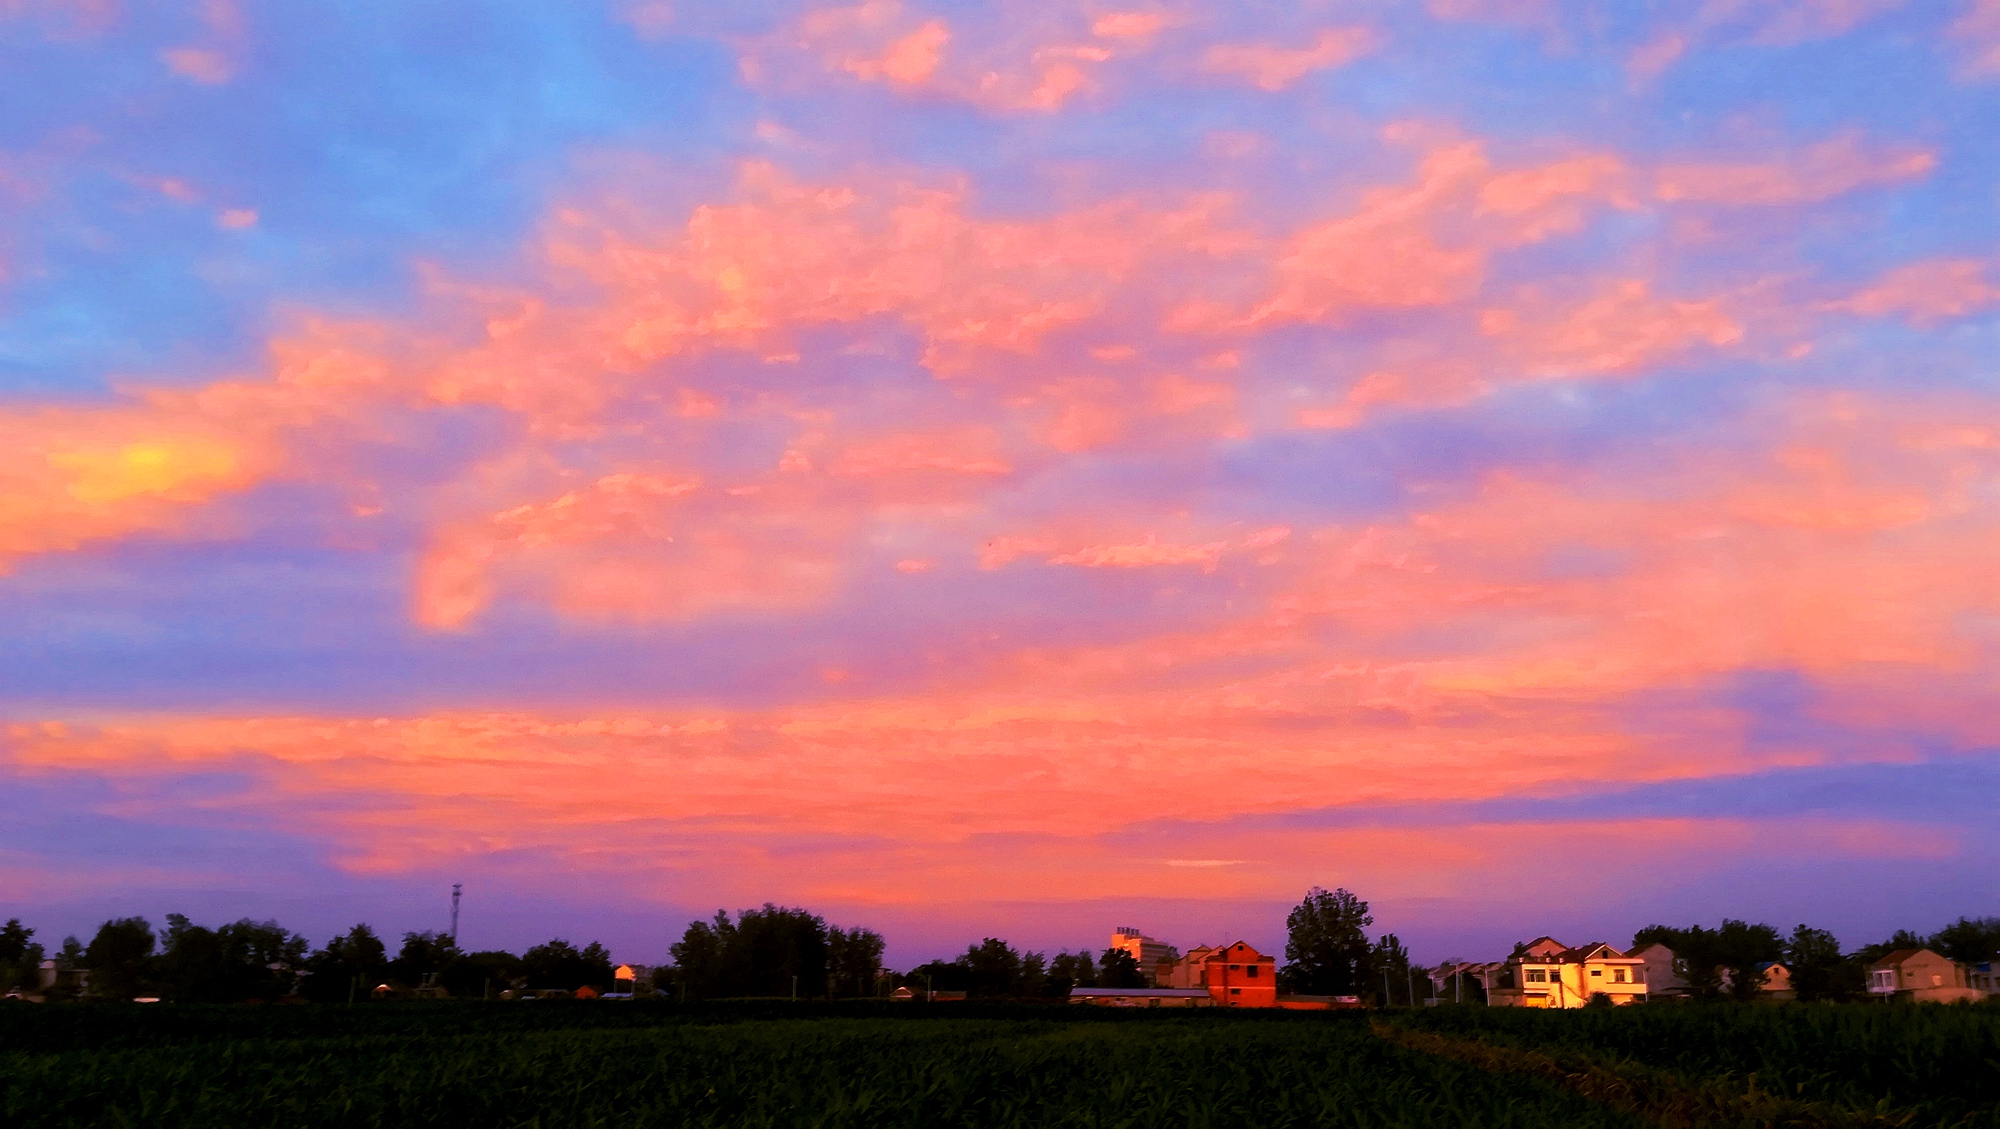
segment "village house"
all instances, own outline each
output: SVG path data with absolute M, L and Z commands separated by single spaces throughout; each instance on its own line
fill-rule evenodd
M 1216 1001 L 1208 991 L 1200 989 L 1152 988 L 1079 988 L 1071 989 L 1069 1001 L 1073 1004 L 1120 1007 L 1201 1007 L 1216 1006 Z
M 1683 997 L 1687 996 L 1687 984 L 1676 968 L 1676 954 L 1664 944 L 1655 942 L 1631 951 L 1626 955 L 1642 960 L 1645 966 L 1644 980 L 1648 987 L 1648 999 Z
M 1488 994 L 1492 1005 L 1564 1009 L 1584 1007 L 1600 994 L 1616 1006 L 1646 1001 L 1648 995 L 1646 959 L 1629 956 L 1601 941 L 1568 949 L 1552 938 L 1542 937 L 1526 945 L 1506 963 Z
M 1967 968 L 1927 949 L 1901 949 L 1890 952 L 1867 967 L 1867 989 L 1871 998 L 1913 1002 L 1950 1002 L 1981 999 L 1985 993 L 1971 983 Z
M 1966 970 L 1969 986 L 1987 996 L 2000 995 L 2000 954 L 1996 954 L 1996 958 L 1966 965 Z
M 1170 966 L 1167 976 L 1168 987 L 1181 990 L 1205 989 L 1219 1006 L 1242 1007 L 1278 1007 L 1275 958 L 1260 953 L 1246 942 L 1240 941 L 1224 947 L 1198 946 Z

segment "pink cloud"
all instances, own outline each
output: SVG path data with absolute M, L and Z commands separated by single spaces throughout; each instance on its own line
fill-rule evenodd
M 1828 307 L 1867 316 L 1901 315 L 1921 325 L 1931 325 L 1946 319 L 1960 317 L 2000 302 L 2000 286 L 1987 282 L 1988 264 L 1975 259 L 1944 259 L 1913 263 L 1892 270 L 1870 286 Z
M 1723 347 L 1743 340 L 1744 325 L 1725 312 L 1721 298 L 1694 301 L 1655 299 L 1645 279 L 1626 279 L 1610 283 L 1600 294 L 1575 304 L 1553 302 L 1539 295 L 1525 296 L 1516 306 L 1491 308 L 1480 314 L 1481 331 L 1504 342 L 1509 351 L 1520 357 L 1529 375 L 1550 376 L 1630 373 L 1681 355 L 1698 346 Z
M 1309 74 L 1343 66 L 1370 50 L 1375 44 L 1375 33 L 1367 27 L 1353 26 L 1327 29 L 1320 32 L 1309 46 L 1293 48 L 1269 44 L 1218 44 L 1207 49 L 1201 59 L 1201 68 L 1208 73 L 1237 77 L 1261 89 L 1273 92 L 1281 90 Z
M 2000 0 L 1971 0 L 1963 13 L 1949 28 L 1948 35 L 1963 46 L 1966 52 L 1964 65 L 1967 73 L 1975 77 L 1989 77 L 2000 73 Z
M 1876 147 L 1868 145 L 1858 133 L 1850 131 L 1777 161 L 1736 164 L 1690 163 L 1663 166 L 1656 172 L 1656 193 L 1663 201 L 1711 204 L 1735 207 L 1797 204 L 1826 200 L 1867 186 L 1923 178 L 1936 168 L 1937 160 L 1931 151 L 1907 147 Z
M 973 25 L 957 27 L 945 18 L 928 16 L 900 0 L 866 0 L 856 5 L 813 9 L 770 35 L 743 42 L 739 66 L 752 84 L 781 87 L 808 84 L 812 75 L 844 75 L 863 83 L 880 83 L 907 95 L 963 101 L 995 112 L 1051 112 L 1096 87 L 1102 67 L 1126 53 L 1144 50 L 1165 21 L 1146 13 L 1109 13 L 1087 20 L 1081 12 L 1004 5 Z

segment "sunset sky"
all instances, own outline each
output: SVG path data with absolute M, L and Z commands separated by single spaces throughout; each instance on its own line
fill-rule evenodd
M 0 0 L 0 907 L 56 942 L 114 915 L 275 918 L 317 941 L 362 919 L 386 933 L 444 926 L 450 883 L 465 883 L 464 944 L 517 949 L 559 935 L 653 963 L 691 917 L 775 900 L 885 932 L 900 967 L 997 935 L 1029 948 L 1102 946 L 1118 924 L 1185 946 L 1238 939 L 1281 952 L 1284 912 L 1312 885 L 1351 887 L 1425 960 L 1496 957 L 1535 934 L 1622 944 L 1648 922 L 1811 921 L 1854 945 L 2000 906 L 2000 0 L 869 1 L 862 3 Z

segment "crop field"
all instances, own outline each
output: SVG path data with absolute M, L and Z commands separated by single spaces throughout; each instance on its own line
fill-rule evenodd
M 1995 1126 L 1995 1009 L 1662 1008 L 1551 1015 L 1450 1008 L 1410 1013 L 1151 1013 L 1040 1007 L 891 1006 L 417 1002 L 339 1007 L 20 1006 L 0 1008 L 0 1122 L 10 1126 L 1103 1126 L 1487 1126 L 1802 1125 Z

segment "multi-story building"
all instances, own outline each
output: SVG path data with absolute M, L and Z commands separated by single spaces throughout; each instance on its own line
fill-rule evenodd
M 1169 987 L 1177 989 L 1206 989 L 1220 1007 L 1278 1007 L 1275 958 L 1260 953 L 1247 943 L 1240 941 L 1223 947 L 1198 946 L 1170 966 L 1167 977 Z
M 1163 987 L 1167 968 L 1178 958 L 1172 946 L 1153 938 L 1131 926 L 1118 926 L 1111 935 L 1109 948 L 1124 951 L 1132 955 L 1142 975 L 1146 977 L 1149 984 Z
M 1602 942 L 1566 949 L 1552 938 L 1544 937 L 1525 946 L 1505 963 L 1489 993 L 1489 1002 L 1494 1005 L 1546 1008 L 1580 1008 L 1600 995 L 1617 1006 L 1645 1001 L 1648 995 L 1646 959 L 1625 954 Z
M 1971 984 L 1967 968 L 1928 949 L 1902 949 L 1889 952 L 1866 969 L 1868 991 L 1872 998 L 1919 1002 L 1950 1002 L 1981 999 L 1985 993 Z

